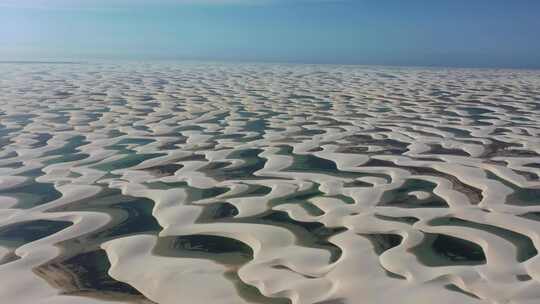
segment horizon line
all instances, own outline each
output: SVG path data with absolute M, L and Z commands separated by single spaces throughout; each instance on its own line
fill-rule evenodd
M 81 64 L 104 63 L 122 62 L 133 63 L 176 62 L 230 64 L 264 64 L 287 65 L 313 65 L 336 66 L 354 66 L 400 68 L 438 68 L 443 69 L 447 68 L 456 69 L 473 69 L 496 70 L 531 70 L 533 71 L 540 70 L 540 66 L 511 66 L 507 65 L 503 66 L 491 65 L 477 65 L 457 64 L 453 65 L 445 64 L 423 64 L 373 63 L 356 63 L 316 62 L 269 60 L 245 60 L 223 59 L 208 59 L 152 58 L 138 59 L 128 58 L 124 59 L 116 58 L 91 58 L 92 59 L 69 60 L 49 60 L 45 59 L 37 60 L 26 60 L 22 59 L 8 60 L 0 60 L 0 64 Z

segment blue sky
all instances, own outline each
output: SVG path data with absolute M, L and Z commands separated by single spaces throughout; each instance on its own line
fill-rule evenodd
M 465 66 L 540 68 L 540 1 L 536 0 L 262 0 L 6 0 L 0 0 L 0 60 L 18 60 L 167 59 L 298 62 L 311 63 Z

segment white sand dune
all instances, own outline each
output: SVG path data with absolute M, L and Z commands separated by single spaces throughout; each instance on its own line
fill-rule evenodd
M 540 142 L 540 73 L 536 71 L 397 68 L 293 65 L 141 64 L 3 64 L 0 73 L 0 300 L 12 303 L 290 303 L 296 304 L 395 303 L 498 303 L 531 304 L 540 302 Z

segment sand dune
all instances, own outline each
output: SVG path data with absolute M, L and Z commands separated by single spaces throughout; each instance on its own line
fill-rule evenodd
M 397 68 L 298 65 L 118 64 L 3 64 L 0 76 L 0 247 L 0 298 L 15 303 L 280 303 L 306 304 L 383 303 L 504 303 L 527 304 L 540 302 L 540 153 L 540 75 L 539 71 Z

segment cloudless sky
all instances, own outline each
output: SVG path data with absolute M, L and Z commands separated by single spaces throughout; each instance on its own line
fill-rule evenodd
M 540 68 L 540 0 L 199 0 L 0 0 L 0 60 L 18 60 L 167 59 L 300 62 L 311 63 L 466 66 Z

